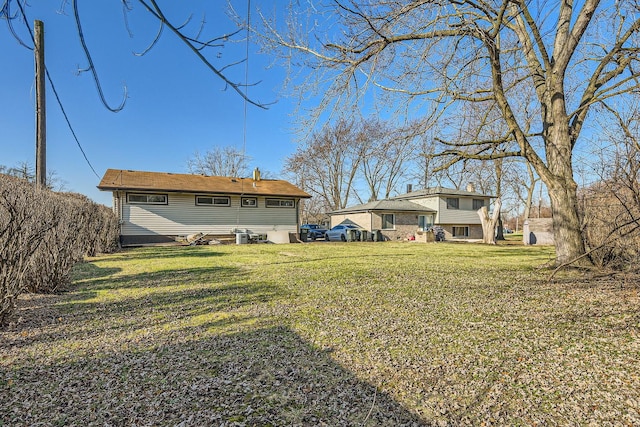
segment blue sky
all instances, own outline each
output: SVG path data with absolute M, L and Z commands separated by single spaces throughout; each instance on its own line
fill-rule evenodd
M 296 150 L 290 114 L 296 101 L 279 95 L 286 71 L 270 66 L 271 58 L 257 53 L 258 47 L 250 44 L 249 81 L 261 83 L 248 89 L 249 96 L 256 101 L 277 103 L 265 110 L 249 105 L 247 109 L 246 144 L 244 134 L 244 101 L 210 71 L 166 28 L 157 45 L 143 57 L 133 56 L 132 51 L 142 52 L 156 36 L 157 24 L 138 3 L 131 2 L 135 10 L 127 17 L 133 38 L 127 32 L 120 2 L 80 1 L 79 6 L 87 45 L 91 50 L 107 101 L 114 107 L 122 101 L 124 83 L 128 91 L 127 105 L 118 113 L 109 112 L 101 103 L 91 74 L 75 72 L 87 65 L 75 27 L 71 4 L 65 7 L 65 13 L 60 13 L 60 2 L 33 1 L 25 10 L 32 27 L 35 19 L 43 20 L 45 27 L 46 64 L 69 118 L 90 162 L 100 176 L 109 168 L 186 173 L 188 160 L 197 150 L 202 153 L 216 145 L 237 147 L 252 158 L 251 165 L 276 175 L 280 172 L 284 158 Z M 2 94 L 0 101 L 0 165 L 15 166 L 26 160 L 34 166 L 35 150 L 34 73 L 33 52 L 21 46 L 12 36 L 4 20 L 0 22 L 0 44 L 3 48 L 3 64 L 0 68 Z M 111 205 L 111 195 L 95 189 L 99 181 L 84 159 L 66 124 L 50 88 L 47 93 L 47 168 L 54 171 L 65 184 L 65 189 L 82 193 L 101 203 Z M 181 23 L 193 12 L 193 19 L 188 32 L 195 33 L 205 11 L 207 36 L 218 36 L 234 29 L 225 13 L 226 1 L 169 2 L 165 13 L 176 23 Z M 243 59 L 246 43 L 230 43 L 214 52 L 215 65 L 220 66 Z M 243 64 L 228 70 L 233 80 L 244 81 L 245 68 Z M 15 22 L 19 35 L 31 45 L 24 24 Z M 240 13 L 246 13 L 246 1 L 233 3 Z M 259 7 L 259 2 L 253 0 L 252 9 Z

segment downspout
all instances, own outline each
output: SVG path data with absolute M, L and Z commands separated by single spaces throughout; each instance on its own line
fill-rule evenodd
M 295 199 L 296 207 L 296 232 L 299 236 L 300 232 L 300 200 L 302 199 Z
M 121 249 L 122 245 L 122 241 L 123 227 L 124 222 L 123 217 L 123 204 L 121 195 L 122 191 L 117 190 L 113 192 L 114 196 L 114 201 L 117 205 L 116 208 L 117 212 L 116 212 L 118 220 L 119 234 L 118 242 Z
M 236 223 L 235 232 L 239 232 L 239 224 L 240 210 L 242 207 L 242 200 L 245 194 L 244 191 L 244 180 L 242 180 L 241 183 L 241 193 L 239 197 L 238 206 L 236 212 Z

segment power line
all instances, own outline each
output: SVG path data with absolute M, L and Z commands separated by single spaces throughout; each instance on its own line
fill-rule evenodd
M 245 69 L 244 100 L 243 125 L 242 156 L 242 161 L 246 160 L 246 150 L 247 128 L 248 89 L 249 59 L 249 46 L 250 24 L 250 18 L 251 0 L 247 0 L 247 25 L 246 48 Z M 240 211 L 242 203 L 242 197 L 236 213 L 236 224 L 238 227 L 239 223 Z M 244 194 L 244 184 L 245 180 L 241 178 L 241 190 Z
M 86 162 L 97 178 L 100 179 L 100 177 L 89 160 L 75 132 L 64 107 L 45 63 L 44 69 L 52 90 L 69 129 Z M 23 8 L 19 0 L 17 2 L 17 3 L 23 18 L 24 23 L 28 31 L 32 41 L 35 45 L 35 38 Z M 34 49 L 23 43 L 20 43 L 29 50 L 33 50 Z M 8 8 L 9 0 L 4 6 Z M 7 20 L 11 20 L 10 16 L 7 16 Z M 18 39 L 19 43 L 20 39 Z
M 247 100 L 248 94 L 249 60 L 250 33 L 250 20 L 251 0 L 247 0 L 247 23 L 246 46 L 246 50 L 245 57 L 246 55 L 245 70 L 244 103 L 243 126 L 243 155 L 245 155 L 246 150 L 247 128 L 247 114 L 248 103 Z
M 45 70 L 47 78 L 50 84 L 55 97 L 63 115 L 71 133 L 86 162 L 93 172 L 98 179 L 100 179 L 99 175 L 94 168 L 88 158 L 71 124 L 66 112 L 60 99 L 57 91 L 48 70 L 45 65 Z

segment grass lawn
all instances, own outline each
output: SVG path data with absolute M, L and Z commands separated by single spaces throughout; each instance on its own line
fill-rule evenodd
M 177 425 L 186 426 L 272 426 L 533 425 L 640 425 L 640 313 L 639 284 L 631 280 L 582 279 L 565 272 L 548 284 L 549 269 L 542 268 L 553 259 L 553 248 L 506 244 L 495 246 L 447 243 L 427 244 L 389 242 L 142 248 L 90 259 L 75 268 L 73 285 L 60 295 L 22 297 L 13 323 L 0 330 L 0 425 L 83 426 Z

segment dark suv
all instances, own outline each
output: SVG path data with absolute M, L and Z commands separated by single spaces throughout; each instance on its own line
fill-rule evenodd
M 319 225 L 315 224 L 304 224 L 299 228 L 302 230 L 307 230 L 307 234 L 311 240 L 316 240 L 314 239 L 323 238 L 323 239 L 327 236 L 325 235 L 327 230 Z

